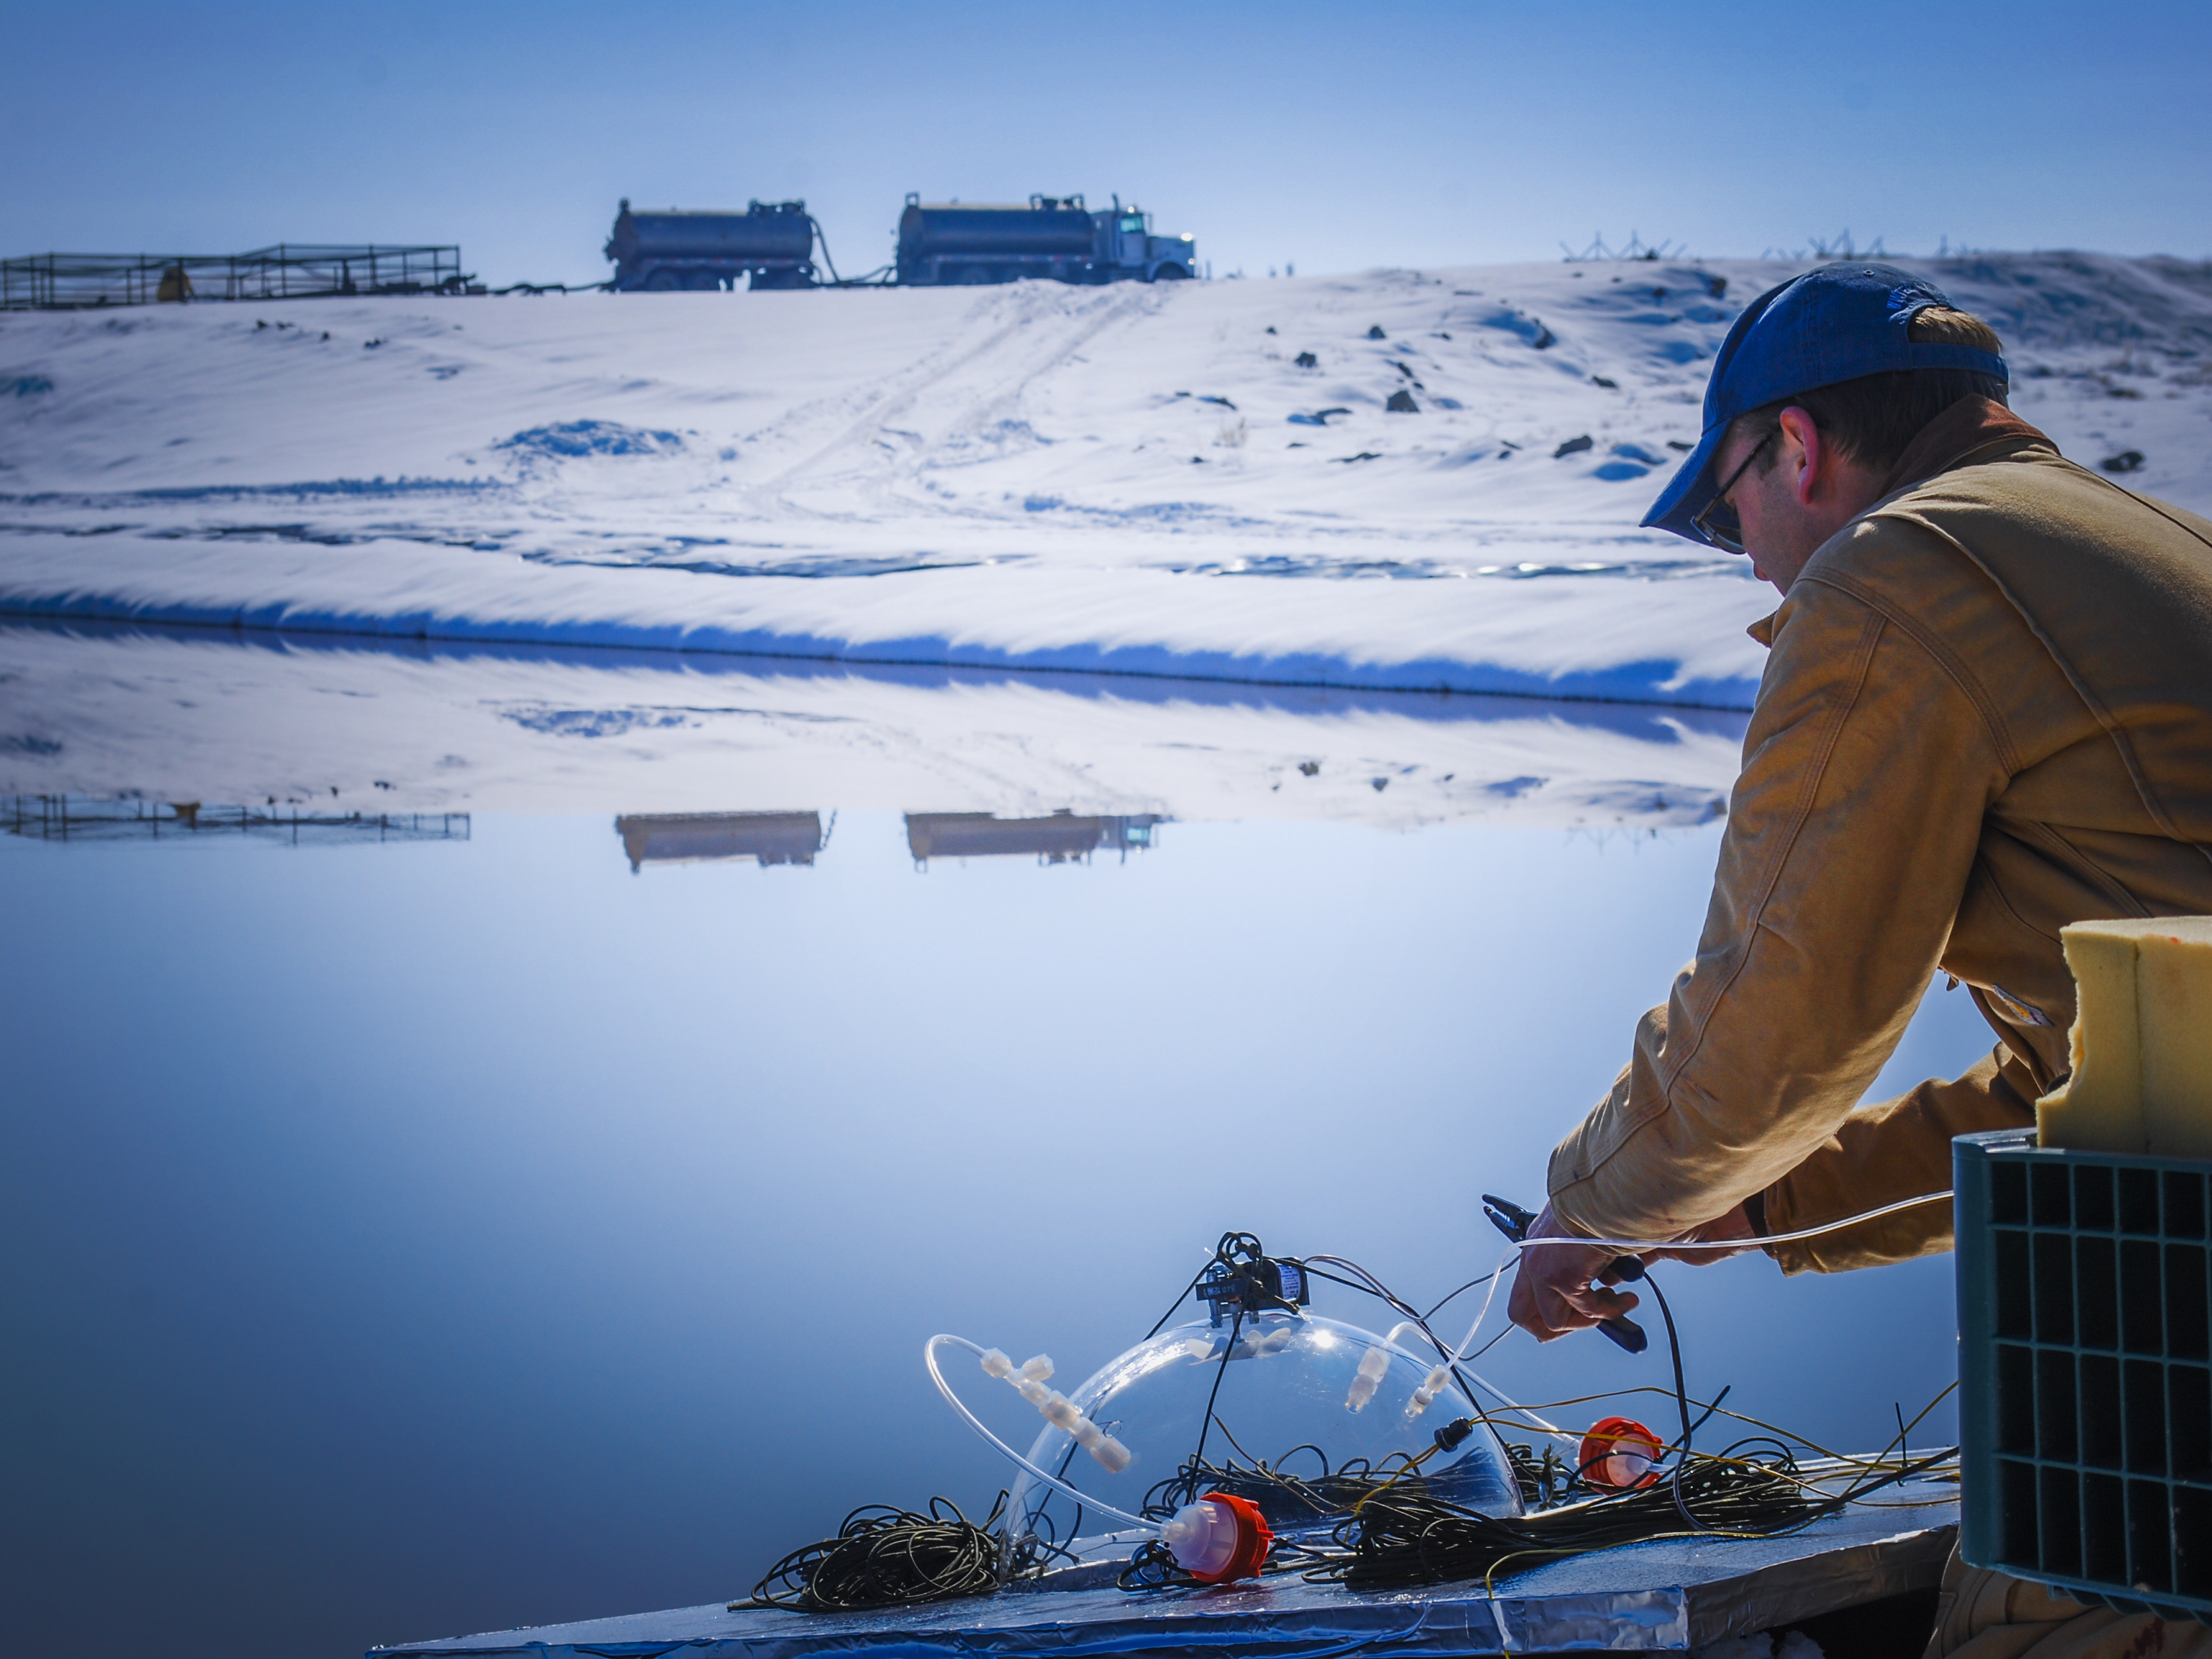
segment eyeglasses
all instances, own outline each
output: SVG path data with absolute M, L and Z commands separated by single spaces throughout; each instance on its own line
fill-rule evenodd
M 1691 526 L 1711 544 L 1738 555 L 1744 552 L 1740 517 L 1727 499 L 1756 459 L 1777 434 L 1771 429 L 1743 459 L 1705 508 L 1692 518 Z

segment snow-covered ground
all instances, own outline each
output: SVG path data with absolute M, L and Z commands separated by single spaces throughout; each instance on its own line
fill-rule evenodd
M 1118 671 L 1272 682 L 1496 690 L 1747 707 L 1763 655 L 1741 631 L 1772 602 L 1742 563 L 1634 527 L 1697 424 L 1710 358 L 1742 303 L 1801 265 L 1717 262 L 1557 264 L 1167 286 L 307 301 L 0 318 L 0 611 L 224 623 L 444 638 L 737 651 L 873 661 Z M 2183 262 L 2049 253 L 1915 263 L 2002 330 L 2015 365 L 2018 408 L 2085 461 L 2140 451 L 2130 483 L 2201 510 L 2212 507 L 2212 272 Z

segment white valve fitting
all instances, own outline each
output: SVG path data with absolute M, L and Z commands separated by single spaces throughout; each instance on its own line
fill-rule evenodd
M 1431 1370 L 1423 1382 L 1413 1393 L 1405 1413 L 1407 1419 L 1417 1417 L 1432 1403 L 1451 1377 L 1449 1365 L 1439 1364 Z
M 1237 1516 L 1227 1506 L 1202 1499 L 1184 1506 L 1161 1527 L 1160 1537 L 1182 1571 L 1200 1577 L 1218 1572 L 1228 1565 L 1239 1542 Z
M 986 1374 L 1006 1381 L 1040 1411 L 1050 1423 L 1067 1432 L 1109 1473 L 1118 1474 L 1127 1468 L 1133 1455 L 1126 1446 L 1099 1428 L 1060 1391 L 1048 1389 L 1044 1382 L 1054 1374 L 1054 1362 L 1046 1355 L 1035 1356 L 1018 1368 L 1003 1352 L 994 1348 L 983 1351 L 979 1360 Z
M 984 1424 L 959 1396 L 942 1371 L 939 1357 L 941 1347 L 955 1346 L 978 1358 L 986 1373 L 1018 1387 L 1024 1384 L 1045 1395 L 1042 1383 L 1025 1376 L 1016 1382 L 1013 1364 L 1001 1351 L 985 1348 L 962 1337 L 939 1333 L 923 1344 L 922 1359 L 932 1380 L 950 1407 L 986 1442 L 1035 1480 L 1146 1535 L 1156 1534 L 1160 1524 L 1155 1517 L 1118 1508 L 1095 1494 L 1086 1493 L 1021 1454 Z M 1120 1474 L 1131 1467 L 1134 1454 L 1079 1411 L 1071 1437 L 1110 1474 Z M 1255 1522 L 1255 1539 L 1265 1523 Z
M 1346 1400 L 1346 1409 L 1356 1413 L 1372 1400 L 1389 1369 L 1390 1355 L 1386 1348 L 1377 1346 L 1369 1348 L 1363 1356 Z
M 1118 1474 L 1127 1468 L 1133 1458 L 1128 1449 L 1086 1418 L 1079 1418 L 1073 1436 L 1077 1442 L 1110 1474 Z

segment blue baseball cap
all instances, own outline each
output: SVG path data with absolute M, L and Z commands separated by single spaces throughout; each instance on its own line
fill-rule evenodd
M 1840 263 L 1820 266 L 1765 292 L 1739 316 L 1719 351 L 1705 395 L 1703 436 L 1641 523 L 1711 545 L 1693 522 L 1717 495 L 1721 482 L 1711 476 L 1714 459 L 1733 421 L 1750 410 L 1806 392 L 1876 374 L 1924 368 L 1960 368 L 2009 382 L 2005 360 L 1998 354 L 1954 343 L 1912 342 L 1908 325 L 1923 308 L 1952 304 L 1942 291 L 1926 279 L 1885 264 Z

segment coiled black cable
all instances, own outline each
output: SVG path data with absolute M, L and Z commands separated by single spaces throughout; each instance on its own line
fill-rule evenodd
M 836 1535 L 792 1552 L 769 1569 L 747 1600 L 729 1604 L 732 1612 L 746 1607 L 775 1607 L 805 1612 L 843 1612 L 924 1604 L 992 1593 L 1000 1586 L 1002 1547 L 994 1531 L 1003 1517 L 1008 1495 L 1002 1490 L 985 1522 L 970 1522 L 957 1507 L 942 1498 L 932 1498 L 927 1514 L 881 1504 L 865 1505 L 848 1515 Z
M 1790 1532 L 1863 1500 L 1870 1493 L 1939 1467 L 1955 1456 L 1955 1448 L 1899 1463 L 1875 1479 L 1856 1478 L 1842 1492 L 1826 1490 L 1801 1475 L 1792 1454 L 1780 1443 L 1763 1436 L 1738 1443 L 1717 1455 L 1692 1453 L 1680 1459 L 1674 1478 L 1621 1493 L 1513 1519 L 1494 1517 L 1437 1498 L 1410 1481 L 1377 1491 L 1334 1530 L 1344 1553 L 1307 1571 L 1309 1580 L 1340 1582 L 1355 1589 L 1437 1583 L 1525 1571 L 1545 1561 L 1668 1536 L 1768 1536 Z M 1698 1524 L 1693 1531 L 1680 1524 L 1683 1509 L 1693 1505 Z
M 1225 1492 L 1253 1502 L 1272 1523 L 1310 1524 L 1322 1518 L 1340 1514 L 1382 1485 L 1412 1477 L 1412 1462 L 1407 1454 L 1394 1454 L 1376 1465 L 1363 1458 L 1332 1471 L 1316 1448 L 1306 1445 L 1293 1449 L 1273 1464 L 1257 1460 L 1248 1467 L 1232 1459 L 1219 1467 L 1199 1458 L 1190 1459 L 1149 1490 L 1138 1511 L 1149 1518 L 1165 1520 L 1201 1491 Z M 1299 1475 L 1283 1468 L 1283 1461 L 1300 1451 L 1313 1451 L 1322 1465 L 1318 1474 Z
M 1810 1493 L 1787 1454 L 1765 1459 L 1692 1454 L 1679 1465 L 1678 1479 L 1606 1498 L 1516 1518 L 1492 1516 L 1438 1498 L 1408 1481 L 1376 1491 L 1335 1532 L 1346 1554 L 1310 1571 L 1309 1579 L 1338 1581 L 1356 1590 L 1487 1577 L 1505 1567 L 1516 1572 L 1551 1559 L 1686 1532 L 1677 1502 L 1694 1509 L 1700 1534 L 1761 1535 L 1793 1529 L 1839 1505 L 1839 1500 Z

